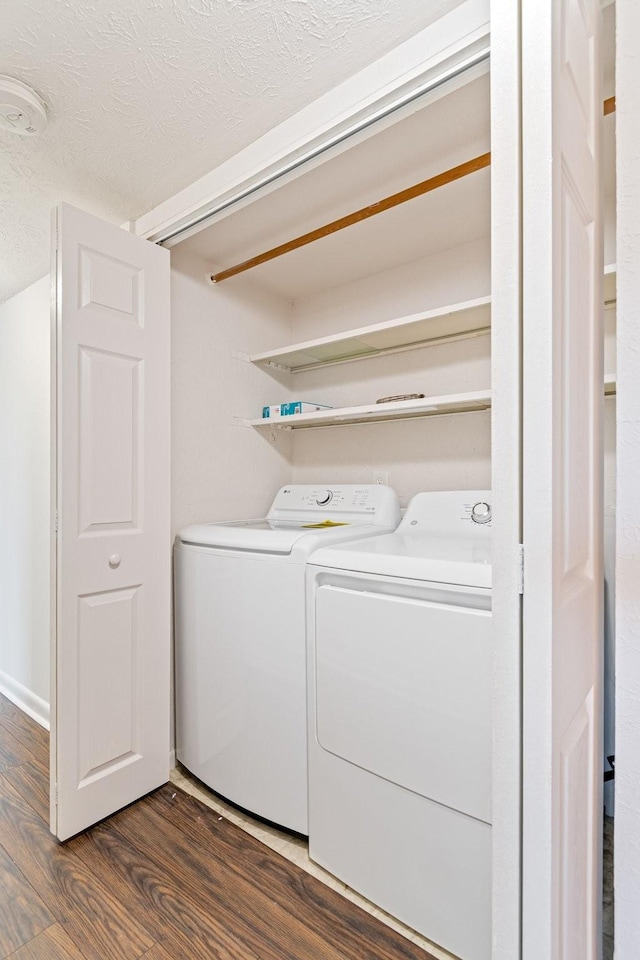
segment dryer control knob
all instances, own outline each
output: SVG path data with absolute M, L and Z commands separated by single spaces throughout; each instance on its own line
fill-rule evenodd
M 319 506 L 323 506 L 328 504 L 332 500 L 333 496 L 332 491 L 328 490 L 316 498 L 316 504 Z
M 479 502 L 474 504 L 471 511 L 471 517 L 472 521 L 478 524 L 483 524 L 489 522 L 492 517 L 492 513 L 490 504 L 483 502 Z

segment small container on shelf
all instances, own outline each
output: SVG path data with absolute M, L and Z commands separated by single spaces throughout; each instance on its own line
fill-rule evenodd
M 271 419 L 281 417 L 332 409 L 331 406 L 312 402 L 298 400 L 284 403 L 277 405 L 263 406 L 262 417 Z

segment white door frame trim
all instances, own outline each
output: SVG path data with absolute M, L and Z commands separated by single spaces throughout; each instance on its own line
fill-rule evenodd
M 492 494 L 495 505 L 492 536 L 492 563 L 494 646 L 493 673 L 493 746 L 492 819 L 494 826 L 492 849 L 492 960 L 515 960 L 520 957 L 521 944 L 522 740 L 522 598 L 520 594 L 520 544 L 522 540 L 522 463 L 518 453 L 522 448 L 522 191 L 520 3 L 513 0 L 491 0 L 492 44 L 491 122 L 492 320 Z
M 618 0 L 616 7 L 616 92 L 617 190 L 617 412 L 616 592 L 615 623 L 616 628 L 615 813 L 615 848 L 614 871 L 615 899 L 615 955 L 618 960 L 636 960 L 640 940 L 640 915 L 638 908 L 640 893 L 640 802 L 637 795 L 640 778 L 640 550 L 640 508 L 638 500 L 638 472 L 640 468 L 640 387 L 638 352 L 640 345 L 640 293 L 639 244 L 637 224 L 640 213 L 640 157 L 636 148 L 640 131 L 640 67 L 637 54 L 637 32 L 640 28 L 640 11 L 636 0 Z

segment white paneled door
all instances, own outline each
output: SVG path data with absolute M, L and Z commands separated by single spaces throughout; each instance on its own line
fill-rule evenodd
M 54 214 L 52 367 L 53 503 L 56 519 L 52 554 L 51 831 L 63 841 L 167 781 L 169 770 L 170 648 L 170 347 L 169 254 L 165 250 L 63 203 Z
M 602 107 L 599 54 L 600 4 L 595 0 L 522 0 L 523 110 L 523 431 L 524 527 L 523 690 L 523 960 L 596 960 L 600 957 L 601 845 L 601 688 L 603 576 L 601 554 L 602 494 L 602 255 L 599 166 Z

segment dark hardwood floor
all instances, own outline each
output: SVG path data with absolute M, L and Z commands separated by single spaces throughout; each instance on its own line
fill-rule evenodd
M 50 835 L 48 827 L 48 734 L 0 694 L 0 959 L 25 960 L 178 960 L 311 960 L 429 960 L 430 955 L 173 785 L 167 785 L 62 846 Z

